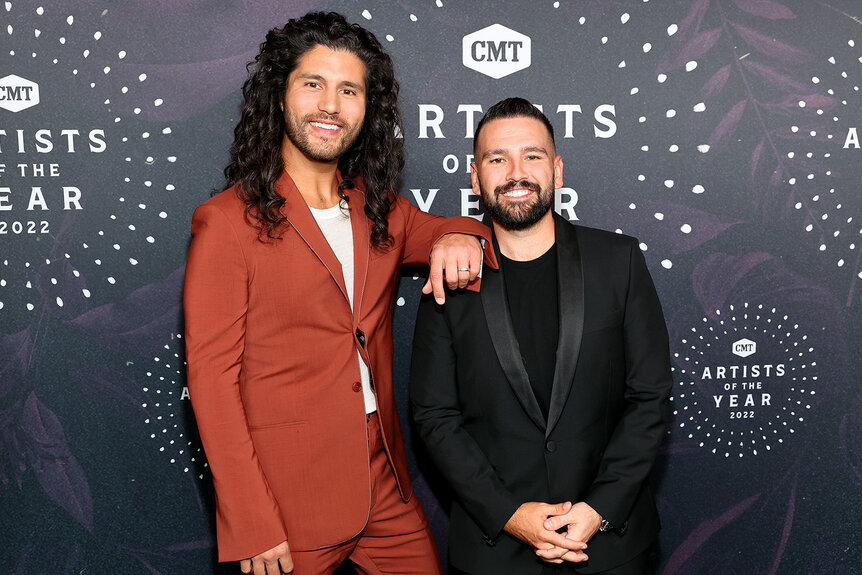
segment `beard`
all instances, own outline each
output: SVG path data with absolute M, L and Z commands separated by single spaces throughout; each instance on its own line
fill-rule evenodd
M 509 181 L 506 185 L 498 186 L 490 193 L 480 182 L 480 190 L 486 211 L 496 223 L 510 230 L 522 230 L 532 227 L 546 215 L 553 205 L 554 197 L 554 185 L 550 182 L 544 186 L 525 180 L 519 181 Z M 530 202 L 507 202 L 505 198 L 501 201 L 499 196 L 515 188 L 524 188 L 535 192 L 535 197 Z
M 357 125 L 349 124 L 340 119 L 326 114 L 308 115 L 300 118 L 286 109 L 284 113 L 285 135 L 293 144 L 300 151 L 311 160 L 319 162 L 330 162 L 335 161 L 345 153 L 356 140 L 361 130 L 361 123 Z M 313 133 L 309 124 L 312 121 L 341 124 L 341 130 L 332 136 L 322 138 Z

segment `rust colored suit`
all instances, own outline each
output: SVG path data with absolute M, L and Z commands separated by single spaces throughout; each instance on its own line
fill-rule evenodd
M 370 477 L 365 414 L 356 349 L 360 352 L 372 375 L 385 451 L 392 465 L 403 501 L 413 496 L 393 394 L 392 377 L 392 317 L 401 264 L 427 264 L 430 249 L 443 234 L 457 232 L 489 237 L 489 229 L 472 218 L 447 219 L 423 213 L 399 195 L 388 217 L 393 246 L 382 251 L 370 245 L 371 222 L 365 217 L 363 184 L 348 192 L 354 249 L 354 305 L 351 311 L 339 263 L 291 178 L 285 172 L 277 183 L 287 223 L 279 240 L 260 242 L 256 229 L 245 220 L 245 203 L 229 188 L 198 207 L 192 221 L 192 240 L 186 268 L 184 299 L 189 392 L 216 488 L 219 561 L 246 559 L 288 540 L 291 550 L 310 550 L 341 543 L 359 534 L 366 525 L 370 502 Z

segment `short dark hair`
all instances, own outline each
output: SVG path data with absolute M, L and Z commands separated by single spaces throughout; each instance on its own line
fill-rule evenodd
M 547 117 L 531 103 L 526 99 L 518 97 L 513 97 L 502 100 L 491 106 L 479 122 L 474 133 L 473 147 L 474 155 L 476 152 L 476 148 L 480 133 L 485 124 L 493 120 L 522 117 L 534 118 L 542 122 L 548 131 L 552 142 L 555 147 L 553 127 Z
M 344 50 L 357 56 L 365 65 L 366 105 L 363 126 L 355 142 L 337 161 L 343 180 L 338 189 L 339 196 L 346 201 L 345 189 L 354 187 L 353 177 L 362 177 L 365 183 L 365 211 L 372 222 L 371 240 L 376 247 L 383 247 L 391 242 L 387 217 L 397 189 L 397 179 L 404 164 L 403 141 L 395 133 L 402 130 L 402 121 L 397 105 L 399 86 L 395 79 L 392 61 L 373 34 L 357 24 L 351 24 L 339 13 L 312 12 L 300 18 L 289 20 L 284 27 L 270 30 L 260 48 L 260 52 L 248 66 L 250 74 L 243 87 L 243 101 L 239 123 L 235 127 L 230 162 L 224 171 L 227 187 L 238 185 L 239 194 L 246 204 L 246 213 L 255 223 L 260 236 L 277 237 L 285 219 L 279 210 L 285 201 L 274 188 L 284 168 L 280 147 L 284 136 L 284 115 L 281 109 L 289 77 L 303 55 L 318 46 L 325 46 L 335 51 Z

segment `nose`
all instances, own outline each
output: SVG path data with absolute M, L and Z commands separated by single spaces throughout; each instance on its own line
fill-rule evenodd
M 340 108 L 337 90 L 327 88 L 321 92 L 317 107 L 322 111 L 330 115 L 336 115 Z
M 519 181 L 527 178 L 524 162 L 518 157 L 513 157 L 508 163 L 508 169 L 507 176 L 509 180 L 515 181 Z

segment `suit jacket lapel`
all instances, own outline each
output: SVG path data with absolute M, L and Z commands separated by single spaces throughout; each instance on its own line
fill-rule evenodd
M 576 228 L 555 213 L 555 227 L 558 261 L 560 330 L 558 346 L 556 352 L 556 362 L 546 432 L 548 437 L 559 419 L 572 387 L 583 334 L 584 296 L 583 273 Z
M 353 235 L 354 257 L 354 290 L 353 303 L 354 323 L 358 323 L 360 316 L 361 308 L 370 257 L 370 222 L 365 213 L 365 190 L 358 187 L 345 191 L 349 199 L 350 216 Z
M 276 184 L 277 191 L 286 200 L 280 211 L 294 229 L 328 270 L 346 299 L 347 293 L 344 281 L 340 262 L 332 250 L 316 222 L 300 192 L 285 170 Z M 354 230 L 354 243 L 356 234 Z
M 534 394 L 524 365 L 517 340 L 512 325 L 501 269 L 490 269 L 485 265 L 480 295 L 490 335 L 500 364 L 514 392 L 530 419 L 541 429 L 545 429 L 545 420 Z M 495 238 L 492 245 L 497 256 L 497 262 L 501 261 L 497 243 Z

